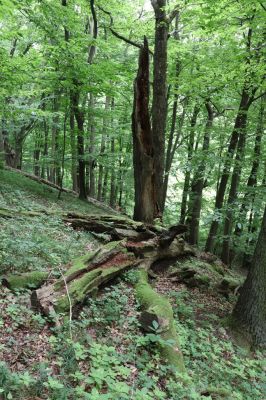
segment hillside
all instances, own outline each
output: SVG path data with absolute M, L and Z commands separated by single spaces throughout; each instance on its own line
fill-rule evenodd
M 78 399 L 100 400 L 207 399 L 265 400 L 265 360 L 262 353 L 243 350 L 235 344 L 226 328 L 226 322 L 236 301 L 237 287 L 243 282 L 243 277 L 225 267 L 219 260 L 199 252 L 195 255 L 181 257 L 170 268 L 162 263 L 157 264 L 150 279 L 153 288 L 168 298 L 173 308 L 175 325 L 179 338 L 187 373 L 180 374 L 164 363 L 158 350 L 161 338 L 157 325 L 153 325 L 150 333 L 143 335 L 139 321 L 140 310 L 135 295 L 136 270 L 129 270 L 88 298 L 77 319 L 70 320 L 62 315 L 58 325 L 56 315 L 44 316 L 35 312 L 29 307 L 30 289 L 11 290 L 1 285 L 0 304 L 1 311 L 0 324 L 0 399 L 49 399 L 53 400 Z M 49 280 L 60 277 L 70 261 L 102 245 L 91 233 L 74 229 L 62 221 L 62 214 L 74 212 L 86 215 L 112 215 L 112 211 L 103 206 L 77 199 L 74 195 L 63 193 L 61 200 L 57 200 L 57 191 L 13 172 L 0 170 L 0 211 L 7 210 L 14 212 L 14 218 L 8 218 L 0 212 L 0 226 L 1 232 L 0 253 L 1 277 L 13 273 L 20 274 L 33 271 L 49 272 Z M 221 284 L 224 280 L 229 284 L 225 288 Z

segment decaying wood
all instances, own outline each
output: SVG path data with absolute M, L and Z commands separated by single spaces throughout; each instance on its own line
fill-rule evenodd
M 147 265 L 144 265 L 138 272 L 139 278 L 136 287 L 136 295 L 141 307 L 140 322 L 142 328 L 145 332 L 154 333 L 161 339 L 158 341 L 159 349 L 162 355 L 167 361 L 169 364 L 178 369 L 179 372 L 184 372 L 185 370 L 182 353 L 180 347 L 177 333 L 174 324 L 173 310 L 167 298 L 157 293 L 149 284 L 147 270 L 146 272 Z
M 140 262 L 145 262 L 150 265 L 161 259 L 175 259 L 181 255 L 185 254 L 190 250 L 186 248 L 184 240 L 179 236 L 175 237 L 168 246 L 161 247 L 161 236 L 156 234 L 142 224 L 129 220 L 130 229 L 114 228 L 112 225 L 113 218 L 105 216 L 103 223 L 111 223 L 110 229 L 111 237 L 113 232 L 123 238 L 122 240 L 114 241 L 102 246 L 98 249 L 88 253 L 72 262 L 70 267 L 64 274 L 64 278 L 57 279 L 53 284 L 46 285 L 33 292 L 32 297 L 32 307 L 47 315 L 53 309 L 57 312 L 66 312 L 69 308 L 69 303 L 66 292 L 65 283 L 68 285 L 68 291 L 71 298 L 73 311 L 74 313 L 78 311 L 88 296 L 100 286 L 108 282 L 127 268 L 133 268 L 138 266 Z M 95 229 L 96 223 L 99 224 L 96 217 L 91 226 Z M 120 223 L 124 224 L 125 220 L 120 217 Z M 144 237 L 151 237 L 147 240 L 139 240 Z M 89 222 L 85 218 L 83 221 Z M 131 229 L 134 225 L 135 230 Z M 167 233 L 164 234 L 168 237 Z

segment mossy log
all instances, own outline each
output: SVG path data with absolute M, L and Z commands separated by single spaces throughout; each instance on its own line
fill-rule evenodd
M 112 279 L 127 268 L 137 266 L 144 259 L 151 264 L 158 260 L 167 258 L 174 259 L 186 253 L 184 241 L 181 237 L 176 237 L 168 247 L 161 247 L 160 240 L 160 235 L 145 241 L 139 241 L 138 236 L 134 241 L 125 239 L 111 242 L 100 247 L 98 250 L 90 252 L 72 262 L 70 268 L 65 272 L 63 276 L 52 284 L 46 285 L 32 293 L 31 301 L 34 308 L 47 315 L 53 309 L 57 312 L 67 312 L 71 306 L 73 313 L 79 310 L 87 296 L 88 296 L 100 286 Z M 140 228 L 143 225 L 136 222 L 136 229 L 142 229 L 141 233 L 145 233 L 145 227 Z M 135 224 L 133 220 L 131 224 Z
M 43 283 L 48 280 L 47 279 L 49 274 L 48 272 L 37 271 L 33 271 L 33 272 L 24 273 L 19 275 L 20 274 L 10 274 L 3 276 L 0 278 L 2 285 L 6 287 L 11 290 L 22 289 L 36 289 L 42 286 Z
M 107 282 L 126 269 L 134 264 L 136 260 L 133 253 L 128 252 L 124 245 L 123 241 L 109 243 L 97 250 L 88 253 L 80 257 L 72 262 L 70 267 L 64 274 L 64 275 L 53 283 L 34 291 L 31 296 L 31 303 L 33 308 L 47 315 L 53 310 L 59 313 L 67 313 L 71 308 L 73 315 L 77 314 L 85 299 L 100 286 Z
M 168 300 L 154 291 L 148 282 L 148 272 L 143 268 L 141 268 L 138 274 L 139 278 L 136 287 L 136 296 L 142 309 L 140 320 L 141 325 L 144 331 L 154 333 L 160 336 L 160 340 L 158 342 L 161 354 L 166 359 L 168 363 L 174 367 L 180 372 L 184 372 L 185 368 L 182 354 L 180 347 L 177 333 L 174 325 L 173 310 Z M 154 330 L 154 321 L 156 327 Z
M 97 250 L 88 253 L 72 262 L 70 266 L 59 279 L 32 292 L 31 299 L 32 308 L 48 316 L 53 310 L 57 313 L 68 313 L 72 318 L 77 315 L 88 296 L 92 296 L 98 288 L 129 268 L 138 268 L 144 264 L 147 270 L 139 269 L 139 281 L 136 287 L 137 296 L 143 308 L 141 316 L 141 324 L 146 331 L 153 321 L 157 322 L 161 339 L 159 343 L 161 352 L 166 361 L 180 372 L 184 371 L 184 365 L 173 320 L 173 312 L 171 306 L 167 300 L 153 290 L 148 283 L 148 270 L 157 260 L 175 259 L 191 251 L 186 247 L 184 240 L 179 236 L 172 238 L 170 244 L 161 246 L 160 235 L 143 241 L 138 241 L 138 236 L 134 241 L 126 239 L 111 242 L 102 246 Z

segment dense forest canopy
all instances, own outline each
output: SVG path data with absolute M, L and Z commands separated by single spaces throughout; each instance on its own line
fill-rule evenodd
M 3 272 L 28 273 L 23 279 L 35 287 L 30 303 L 48 319 L 51 312 L 60 314 L 69 311 L 70 325 L 83 304 L 102 286 L 130 267 L 140 267 L 136 286 L 137 300 L 145 309 L 140 318 L 141 322 L 158 343 L 163 357 L 182 374 L 187 367 L 180 349 L 172 303 L 161 299 L 170 281 L 206 290 L 214 278 L 214 291 L 229 301 L 233 295 L 238 296 L 233 313 L 228 305 L 218 302 L 224 313 L 231 314 L 230 327 L 254 347 L 266 346 L 266 256 L 265 252 L 266 216 L 266 2 L 256 0 L 0 0 L 0 185 L 0 216 L 5 234 L 0 250 L 8 257 L 16 252 L 6 220 L 29 218 L 50 218 L 45 230 L 54 224 L 57 236 L 58 222 L 52 221 L 54 211 L 68 228 L 62 228 L 65 236 L 76 242 L 81 238 L 83 248 L 62 245 L 68 256 L 50 254 L 48 264 L 41 264 L 36 269 L 41 275 L 32 275 L 33 266 L 30 256 L 26 266 L 14 257 L 13 265 L 0 256 Z M 172 271 L 160 281 L 158 293 L 149 285 L 149 278 L 156 278 L 158 264 L 189 256 L 206 261 L 207 275 L 202 276 L 191 261 L 180 272 Z M 44 191 L 49 200 L 36 208 L 27 192 L 31 190 L 39 195 L 37 186 L 31 186 L 24 176 L 57 190 L 58 203 Z M 88 231 L 104 244 L 70 265 L 75 250 L 81 256 Z M 227 279 L 240 272 L 241 277 L 248 275 L 243 288 Z M 9 289 L 17 289 L 13 276 L 5 275 L 2 282 Z M 167 398 L 199 398 L 191 392 L 181 396 L 180 388 L 176 389 L 179 397 L 170 392 Z M 51 282 L 46 270 L 60 264 Z M 106 303 L 117 302 L 124 289 L 124 285 L 111 301 L 107 295 Z M 205 398 L 222 398 L 207 389 Z M 7 187 L 19 198 L 10 200 Z M 251 399 L 255 392 L 248 397 L 223 397 L 235 399 Z M 191 360 L 192 349 L 183 355 Z M 105 392 L 96 385 L 100 397 Z M 207 266 L 208 261 L 213 264 L 211 273 Z M 219 274 L 225 278 L 218 285 Z M 152 399 L 136 395 L 136 399 Z M 78 228 L 78 234 L 68 230 Z M 8 187 L 7 176 L 12 180 Z

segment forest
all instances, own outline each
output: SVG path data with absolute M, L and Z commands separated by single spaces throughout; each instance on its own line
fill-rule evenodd
M 0 362 L 0 400 L 154 400 L 205 399 L 266 400 L 266 34 L 266 2 L 256 0 L 0 0 Z

